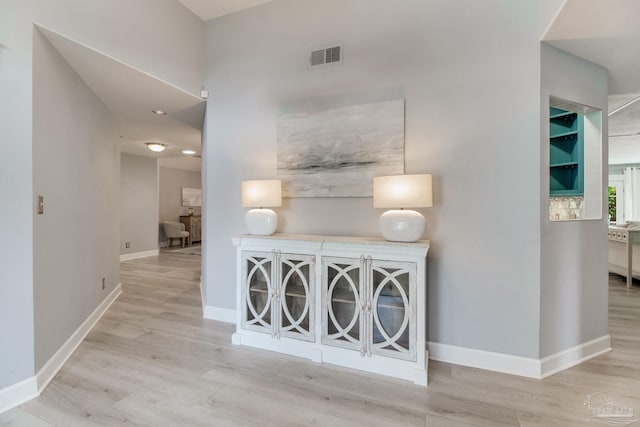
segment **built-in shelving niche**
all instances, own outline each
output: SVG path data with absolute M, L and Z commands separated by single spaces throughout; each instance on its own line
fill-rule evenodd
M 555 221 L 590 219 L 602 219 L 602 193 L 603 189 L 602 178 L 603 157 L 602 128 L 602 110 L 554 97 L 550 97 L 549 108 L 549 219 Z

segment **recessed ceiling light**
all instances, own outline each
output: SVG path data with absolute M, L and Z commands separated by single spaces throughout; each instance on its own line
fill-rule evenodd
M 163 110 L 159 109 L 155 109 L 151 112 L 157 115 L 163 116 L 167 114 L 167 112 Z
M 153 142 L 149 142 L 145 143 L 148 149 L 154 152 L 160 152 L 164 151 L 167 147 L 167 145 L 165 144 Z
M 196 153 L 196 151 L 192 150 L 182 150 L 182 153 L 186 155 L 195 155 Z

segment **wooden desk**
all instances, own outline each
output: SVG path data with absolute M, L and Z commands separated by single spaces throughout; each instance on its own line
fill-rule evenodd
M 191 216 L 180 216 L 180 222 L 185 225 L 185 230 L 189 232 L 188 245 L 192 245 L 193 242 L 201 242 L 201 215 L 193 215 Z

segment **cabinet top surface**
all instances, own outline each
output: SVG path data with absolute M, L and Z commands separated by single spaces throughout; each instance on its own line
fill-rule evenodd
M 631 232 L 640 233 L 640 228 L 638 225 L 634 224 L 628 224 L 624 225 L 609 225 L 609 230 L 616 231 L 626 231 Z
M 395 242 L 387 241 L 382 238 L 376 237 L 338 236 L 320 235 L 287 234 L 277 233 L 270 236 L 261 236 L 246 234 L 238 235 L 233 238 L 234 243 L 237 244 L 242 240 L 247 239 L 270 240 L 280 240 L 304 242 L 329 243 L 370 245 L 380 245 L 396 247 L 404 247 L 415 248 L 419 247 L 426 248 L 430 247 L 430 240 L 420 240 L 414 243 L 402 242 Z

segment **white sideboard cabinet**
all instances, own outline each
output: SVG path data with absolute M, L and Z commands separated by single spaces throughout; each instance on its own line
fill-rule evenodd
M 278 234 L 271 236 L 242 235 L 232 239 L 237 248 L 237 329 L 232 342 L 308 358 L 317 362 L 324 362 L 409 380 L 427 386 L 426 317 L 426 258 L 429 247 L 429 241 L 413 243 L 395 243 L 373 238 L 289 235 Z

